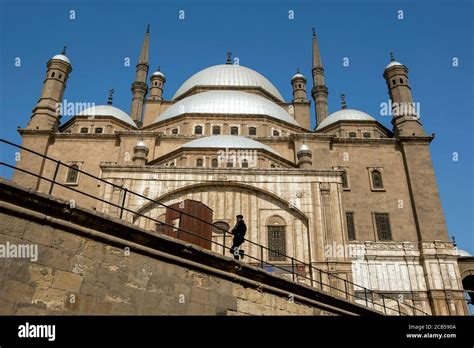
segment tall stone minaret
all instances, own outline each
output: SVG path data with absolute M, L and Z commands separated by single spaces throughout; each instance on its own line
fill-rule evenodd
M 136 76 L 131 88 L 132 94 L 133 95 L 130 113 L 131 118 L 140 126 L 142 122 L 142 118 L 143 106 L 146 94 L 148 90 L 147 82 L 147 75 L 149 68 L 148 60 L 149 52 L 149 32 L 150 26 L 148 25 L 138 62 L 136 66 Z
M 61 105 L 68 78 L 72 70 L 72 66 L 70 61 L 66 55 L 66 47 L 64 47 L 63 51 L 50 59 L 47 64 L 47 70 L 40 97 L 34 109 L 30 120 L 27 126 L 27 129 L 32 130 L 50 130 L 57 131 L 59 124 Z
M 387 82 L 388 91 L 392 104 L 392 116 L 393 131 L 395 135 L 414 136 L 425 135 L 422 124 L 420 123 L 413 100 L 408 77 L 408 70 L 406 66 L 399 62 L 395 61 L 393 54 L 391 52 L 391 61 L 384 70 L 383 76 Z
M 311 91 L 312 98 L 315 102 L 316 120 L 318 126 L 328 115 L 328 89 L 325 85 L 324 78 L 324 69 L 322 63 L 317 40 L 316 33 L 313 27 L 313 40 L 312 44 L 313 58 L 312 67 L 313 83 L 313 87 Z

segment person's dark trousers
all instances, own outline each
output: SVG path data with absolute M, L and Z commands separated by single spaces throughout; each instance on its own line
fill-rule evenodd
M 242 256 L 243 252 L 241 251 L 240 250 L 238 255 L 237 255 L 234 253 L 236 248 L 238 248 L 244 242 L 244 238 L 239 236 L 234 236 L 233 240 L 233 244 L 230 249 L 230 252 L 235 256 L 233 257 L 237 260 L 239 260 L 239 255 Z

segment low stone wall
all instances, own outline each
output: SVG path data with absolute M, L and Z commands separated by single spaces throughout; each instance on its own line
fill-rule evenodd
M 80 208 L 72 209 L 68 203 L 49 196 L 28 191 L 5 180 L 0 179 L 0 245 L 11 248 L 9 257 L 0 258 L 0 314 L 112 314 L 223 315 L 378 315 L 374 311 L 307 286 L 298 284 L 229 258 L 165 236 L 152 234 L 135 226 L 110 217 Z M 32 252 L 29 258 L 12 257 L 11 251 L 21 245 L 30 245 L 38 250 L 37 261 Z

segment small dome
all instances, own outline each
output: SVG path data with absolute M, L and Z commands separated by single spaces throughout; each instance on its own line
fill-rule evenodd
M 300 126 L 298 123 L 290 114 L 277 104 L 264 97 L 251 93 L 239 91 L 210 91 L 194 94 L 178 101 L 156 118 L 155 122 L 159 122 L 176 117 L 186 113 L 209 114 L 242 115 L 262 115 L 277 119 L 293 125 Z
M 145 144 L 143 140 L 141 140 L 134 146 L 137 147 L 143 147 L 148 148 L 146 144 Z
M 457 249 L 457 255 L 461 257 L 470 257 L 472 256 L 468 251 L 460 249 Z
M 128 114 L 117 108 L 111 105 L 97 105 L 99 106 L 94 106 L 87 109 L 78 114 L 78 116 L 111 116 L 116 118 L 132 126 L 136 127 L 135 123 Z
M 197 86 L 210 87 L 238 87 L 259 87 L 280 101 L 284 101 L 283 97 L 272 83 L 265 77 L 259 73 L 251 69 L 235 64 L 224 64 L 209 67 L 196 73 L 183 83 L 174 95 L 172 99 L 176 99 L 188 91 Z
M 163 78 L 164 79 L 165 79 L 165 75 L 160 71 L 156 71 L 150 76 L 154 77 L 152 76 L 159 76 Z
M 294 80 L 298 78 L 300 78 L 306 81 L 306 80 L 305 76 L 300 73 L 298 73 L 294 75 L 291 80 L 293 81 Z
M 387 65 L 385 69 L 387 69 L 394 66 L 403 66 L 403 64 L 397 61 L 393 61 L 391 62 Z
M 274 149 L 262 143 L 246 137 L 229 135 L 215 135 L 213 136 L 203 137 L 191 141 L 181 146 L 183 148 L 217 148 L 240 149 L 262 149 L 277 155 L 280 156 Z
M 62 54 L 58 54 L 54 56 L 50 59 L 57 60 L 61 60 L 67 62 L 68 64 L 72 64 L 71 63 L 68 57 Z
M 343 109 L 338 111 L 331 114 L 319 124 L 316 130 L 319 130 L 339 121 L 377 121 L 373 117 L 366 113 L 358 110 L 352 109 Z
M 309 151 L 309 147 L 305 144 L 302 144 L 299 149 L 299 151 Z

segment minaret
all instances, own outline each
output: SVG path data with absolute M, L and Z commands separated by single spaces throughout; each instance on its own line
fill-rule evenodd
M 148 99 L 149 100 L 162 100 L 163 90 L 164 85 L 166 81 L 165 75 L 160 71 L 160 67 L 158 67 L 157 71 L 155 71 L 152 75 L 150 79 L 151 80 L 150 95 Z
M 135 80 L 132 85 L 131 90 L 133 95 L 130 113 L 131 118 L 140 126 L 142 122 L 142 118 L 143 106 L 148 87 L 146 83 L 147 75 L 149 67 L 148 61 L 149 47 L 149 32 L 150 26 L 148 25 L 138 62 L 136 66 L 136 76 Z
M 388 91 L 392 104 L 392 123 L 394 127 L 393 130 L 395 135 L 403 135 L 407 136 L 418 135 L 425 135 L 422 125 L 419 120 L 413 101 L 411 90 L 408 77 L 408 70 L 406 66 L 399 62 L 395 61 L 393 54 L 391 52 L 391 61 L 385 69 L 383 76 L 387 82 Z
M 322 63 L 317 39 L 314 27 L 313 30 L 313 39 L 312 43 L 313 59 L 312 65 L 313 85 L 311 92 L 312 97 L 315 102 L 316 121 L 318 126 L 328 115 L 328 89 L 325 85 L 324 78 L 324 69 Z
M 64 47 L 63 51 L 49 60 L 47 64 L 47 71 L 45 79 L 43 83 L 42 91 L 39 99 L 34 109 L 30 120 L 27 126 L 27 129 L 34 130 L 57 130 L 59 125 L 59 120 L 61 112 L 61 105 L 68 77 L 72 70 L 72 66 L 70 61 L 66 55 L 66 47 Z
M 293 101 L 307 101 L 306 88 L 306 81 L 307 83 L 305 76 L 300 73 L 299 69 L 297 69 L 297 73 L 292 77 L 291 81 L 293 93 Z
M 310 109 L 310 102 L 307 98 L 307 94 L 306 85 L 307 81 L 304 75 L 303 76 L 297 68 L 297 73 L 292 77 L 291 82 L 293 93 L 293 97 L 292 104 L 293 108 L 290 110 L 297 122 L 304 128 L 309 129 L 310 127 L 310 120 L 311 116 Z

